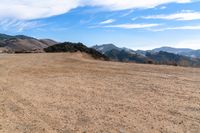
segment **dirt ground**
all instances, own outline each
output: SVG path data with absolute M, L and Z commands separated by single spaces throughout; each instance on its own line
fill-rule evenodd
M 57 54 L 24 54 L 14 55 L 0 54 L 0 133 L 200 133 L 200 69 L 194 68 L 187 68 L 168 66 L 145 65 L 139 64 L 96 61 L 89 58 L 85 55 L 78 53 L 75 54 L 63 53 Z

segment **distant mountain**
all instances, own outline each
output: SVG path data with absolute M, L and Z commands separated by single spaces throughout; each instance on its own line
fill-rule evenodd
M 13 36 L 8 35 L 4 34 L 0 34 L 0 41 L 12 38 Z
M 146 56 L 147 51 L 148 52 L 152 52 L 150 51 L 138 50 L 136 51 L 135 52 L 135 53 L 141 55 Z
M 104 54 L 110 58 L 111 60 L 123 62 L 132 62 L 150 64 L 161 64 L 166 65 L 183 66 L 187 66 L 200 67 L 200 59 L 198 59 L 181 55 L 172 53 L 173 52 L 175 52 L 176 51 L 172 48 L 168 48 L 166 47 L 158 49 L 153 50 L 145 51 L 140 50 L 134 51 L 130 49 L 124 48 L 119 48 L 115 46 L 111 46 L 114 48 L 112 50 L 110 46 L 108 51 L 107 49 L 106 51 L 107 46 L 105 45 L 101 45 L 98 47 L 92 47 L 94 48 L 99 48 L 104 49 L 105 53 L 102 52 Z M 180 51 L 182 50 L 182 52 L 185 51 L 189 52 L 191 50 L 187 49 L 182 49 Z M 168 52 L 163 51 L 165 50 L 168 50 Z M 98 50 L 100 49 L 96 49 Z M 99 51 L 101 52 L 101 50 Z
M 195 50 L 185 53 L 181 53 L 181 55 L 183 55 L 191 57 L 200 58 L 200 50 Z
M 107 51 L 114 50 L 121 50 L 121 48 L 119 48 L 113 44 L 105 44 L 101 45 L 96 45 L 92 47 L 94 49 L 102 53 L 106 53 Z
M 196 50 L 185 48 L 179 48 L 165 47 L 160 47 L 162 48 L 157 48 L 152 50 L 152 52 L 158 52 L 162 51 L 172 53 L 181 55 L 195 58 L 200 58 L 200 50 Z
M 15 39 L 34 39 L 31 37 L 26 36 L 22 35 L 18 35 L 14 36 L 4 34 L 0 34 L 0 38 L 1 42 L 2 40 Z
M 200 59 L 196 58 L 192 58 L 176 54 L 160 51 L 161 52 L 151 53 L 147 52 L 146 55 L 146 57 L 154 61 L 154 64 L 164 64 L 168 65 L 181 66 L 185 66 L 200 67 Z
M 22 35 L 13 36 L 2 34 L 0 34 L 0 52 L 13 53 L 21 53 L 38 52 L 44 52 L 43 49 L 47 47 L 51 46 L 55 44 L 57 44 L 57 42 L 52 40 L 48 39 L 39 40 L 35 38 Z
M 135 51 L 134 51 L 131 49 L 127 48 L 123 47 L 125 48 L 120 48 L 116 46 L 113 44 L 105 44 L 101 45 L 96 45 L 92 47 L 94 49 L 104 54 L 109 51 L 111 50 L 115 50 L 122 51 L 123 50 L 130 53 L 134 53 L 135 55 Z
M 50 46 L 57 44 L 58 42 L 55 41 L 51 39 L 40 39 L 39 41 L 42 43 L 47 45 Z
M 95 50 L 96 49 L 89 48 L 81 43 L 63 42 L 65 43 L 63 43 L 57 44 L 44 49 L 45 52 L 55 53 L 60 52 L 78 52 L 78 51 L 86 53 L 92 56 L 93 58 L 98 59 L 109 60 L 109 58 L 103 54 Z
M 146 52 L 145 51 L 144 55 L 139 53 L 143 51 L 135 51 L 131 49 L 127 48 L 120 48 L 116 46 L 113 44 L 105 44 L 103 45 L 99 45 L 99 46 L 97 45 L 93 47 L 91 47 L 102 53 L 103 54 L 104 54 L 112 60 L 114 61 L 127 62 L 144 63 L 153 63 L 153 60 L 149 59 L 146 57 L 145 56 Z
M 115 61 L 125 62 L 129 62 L 142 63 L 148 63 L 152 62 L 152 61 L 144 56 L 138 54 L 132 53 L 131 53 L 128 51 L 122 50 L 118 50 L 114 49 L 109 51 L 108 51 L 104 54 L 107 56 L 111 59 Z
M 165 47 L 160 47 L 162 48 L 157 48 L 152 50 L 152 51 L 157 52 L 164 51 L 165 52 L 177 54 L 183 53 L 187 53 L 193 51 L 192 49 L 183 48 L 179 48 Z

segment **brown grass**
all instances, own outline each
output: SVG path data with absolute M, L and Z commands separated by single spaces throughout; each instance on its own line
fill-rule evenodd
M 58 54 L 38 54 L 0 55 L 0 132 L 4 133 L 57 133 L 72 133 L 76 132 L 97 133 L 158 133 L 171 133 L 175 132 L 180 133 L 200 133 L 200 69 L 192 68 L 187 68 L 168 66 L 145 65 L 97 61 L 93 60 L 87 56 L 79 53 L 73 54 L 68 54 L 60 53 Z

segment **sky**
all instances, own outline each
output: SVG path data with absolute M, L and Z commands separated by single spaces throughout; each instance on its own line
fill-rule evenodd
M 185 48 L 200 49 L 200 0 L 107 0 L 103 1 L 97 0 L 1 0 L 0 9 L 0 33 L 16 35 L 22 34 L 38 38 L 49 38 L 61 42 L 66 41 L 77 42 L 81 42 L 89 46 L 112 43 L 120 47 L 127 47 L 135 50 L 139 49 L 144 50 L 165 46 L 181 48 Z

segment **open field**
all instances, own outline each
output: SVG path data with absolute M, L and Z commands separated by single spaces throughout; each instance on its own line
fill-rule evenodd
M 28 54 L 10 55 L 4 54 L 0 55 L 0 133 L 77 133 L 163 133 L 200 133 L 200 69 L 194 68 L 187 68 L 168 66 L 145 65 L 139 64 L 131 64 L 111 62 L 95 61 L 85 55 L 78 53 L 73 54 L 65 53 L 57 54 Z

